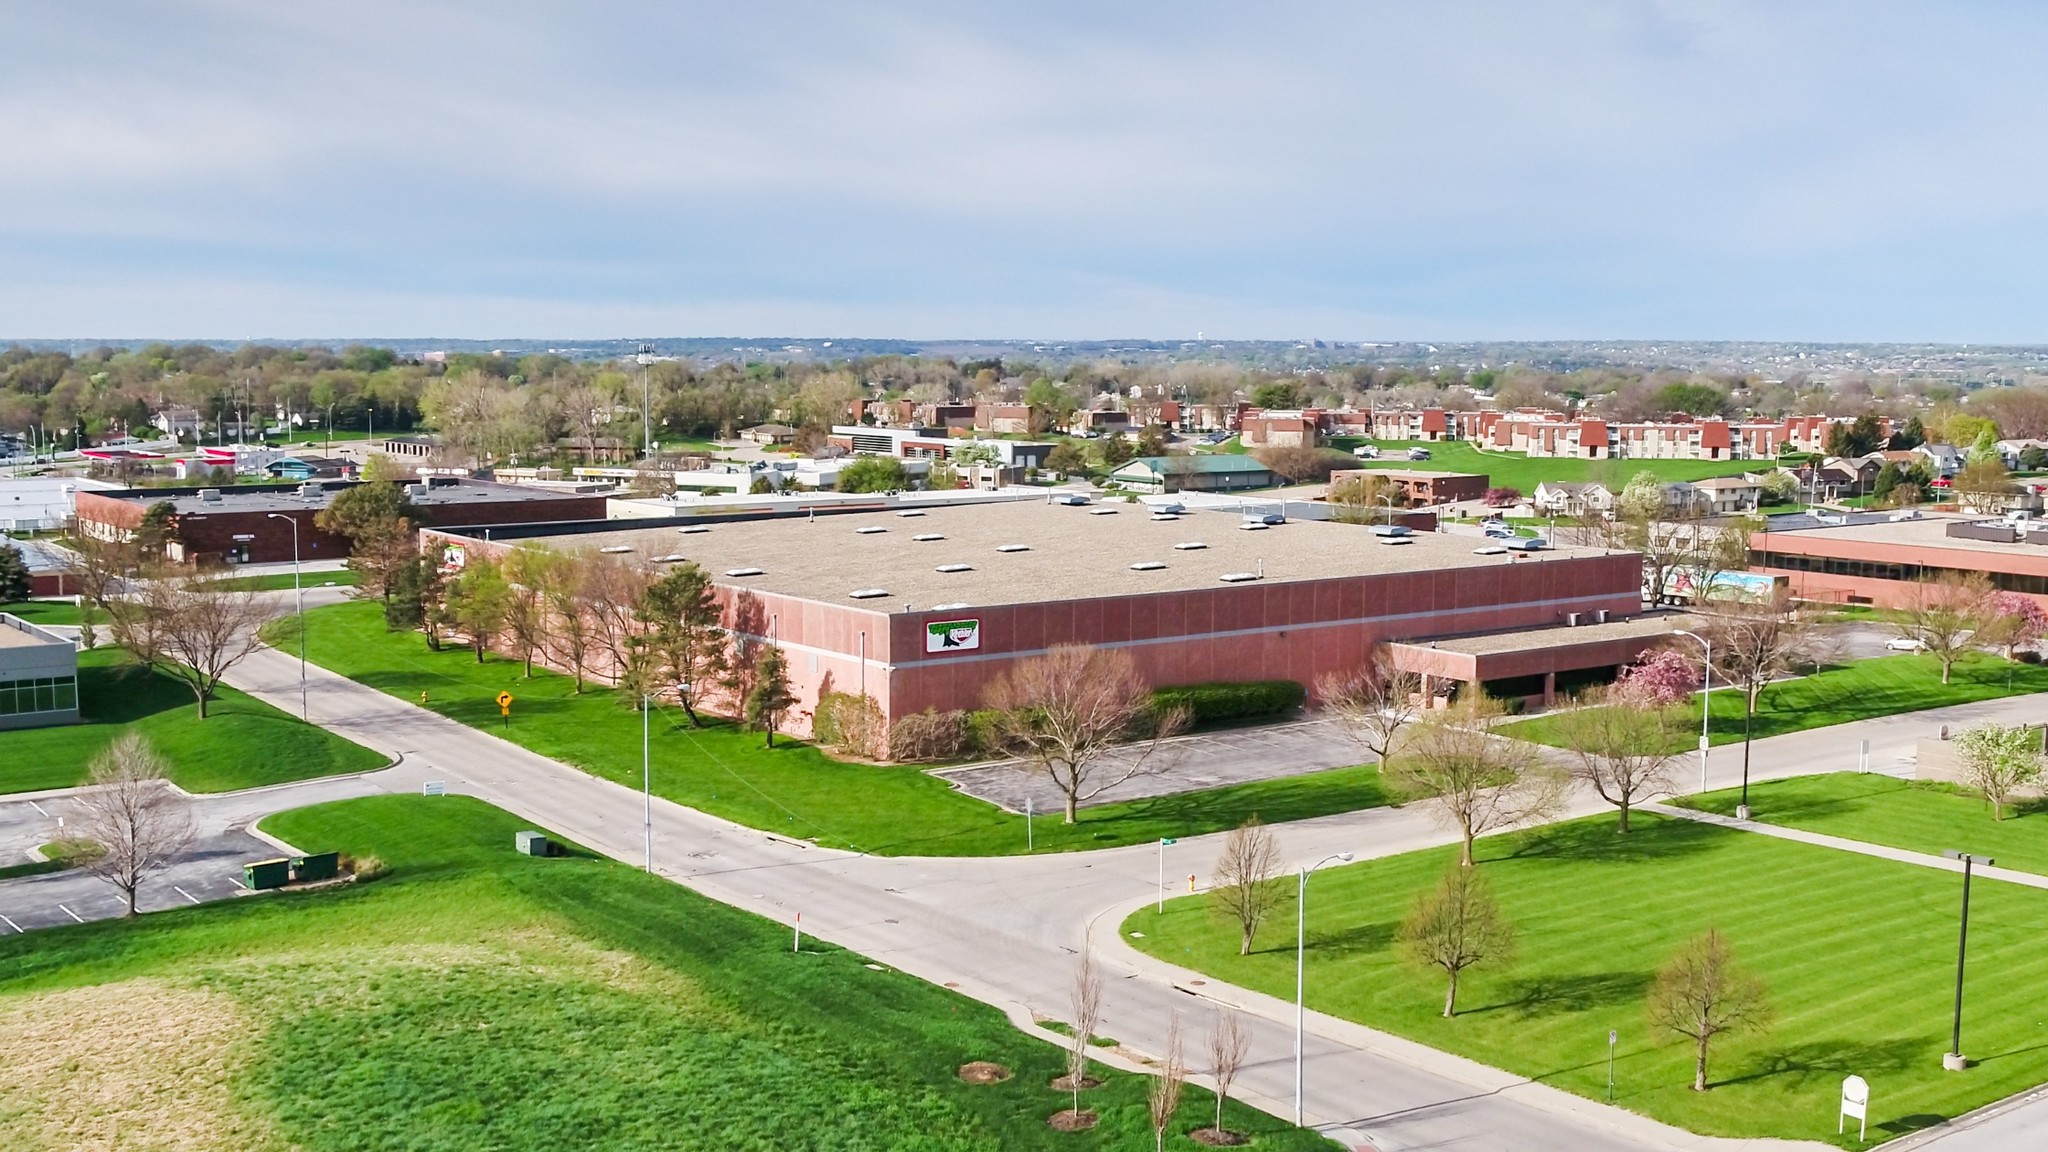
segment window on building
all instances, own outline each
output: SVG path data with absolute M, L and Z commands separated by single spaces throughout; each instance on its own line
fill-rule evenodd
M 76 677 L 0 680 L 0 716 L 69 711 L 77 707 Z

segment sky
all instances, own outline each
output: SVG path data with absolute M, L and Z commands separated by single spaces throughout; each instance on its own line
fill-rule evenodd
M 42 4 L 0 5 L 0 338 L 567 338 L 697 336 L 1429 340 L 1585 338 L 2048 342 L 2048 87 L 2038 77 L 2048 6 L 2026 3 L 1577 0 L 844 2 L 591 0 L 576 4 L 143 0 Z

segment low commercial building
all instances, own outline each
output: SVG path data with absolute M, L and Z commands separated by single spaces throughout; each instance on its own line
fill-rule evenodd
M 1393 485 L 1399 492 L 1400 502 L 1406 507 L 1427 507 L 1463 500 L 1476 500 L 1483 497 L 1490 484 L 1488 475 L 1401 469 L 1347 469 L 1331 472 L 1330 483 L 1333 490 L 1340 484 L 1375 477 Z
M 1230 454 L 1207 454 L 1186 456 L 1138 457 L 1111 472 L 1109 478 L 1124 487 L 1142 492 L 1165 493 L 1184 491 L 1229 491 L 1271 487 L 1278 483 L 1278 475 L 1252 457 Z
M 164 549 L 169 560 L 202 564 L 285 562 L 293 561 L 296 538 L 299 559 L 338 559 L 349 555 L 349 541 L 322 531 L 314 520 L 351 481 L 240 487 L 225 488 L 166 488 L 78 493 L 78 528 L 84 535 L 107 540 L 130 540 L 150 506 L 166 502 L 172 507 L 172 534 Z M 597 493 L 569 493 L 453 477 L 437 477 L 407 486 L 427 525 L 442 526 L 515 524 L 603 520 L 606 516 L 605 496 Z
M 1424 696 L 1440 699 L 1461 684 L 1481 682 L 1494 697 L 1521 700 L 1532 706 L 1550 706 L 1561 696 L 1587 686 L 1612 681 L 1616 670 L 1652 649 L 1669 643 L 1675 629 L 1696 627 L 1697 619 L 1679 613 L 1653 612 L 1626 618 L 1600 609 L 1590 613 L 1573 613 L 1560 625 L 1389 645 L 1394 666 L 1423 677 Z
M 1752 571 L 1780 577 L 1794 596 L 1813 600 L 1896 608 L 1911 604 L 1926 582 L 1954 574 L 1984 574 L 1996 588 L 2032 596 L 2048 607 L 2048 529 L 2048 523 L 1938 514 L 1894 513 L 1773 518 L 1772 531 L 1751 533 Z
M 658 572 L 685 558 L 711 573 L 729 630 L 749 643 L 784 647 L 802 727 L 823 691 L 865 693 L 893 720 L 918 711 L 978 708 L 988 685 L 1018 663 L 1060 644 L 1087 644 L 1126 651 L 1153 686 L 1286 678 L 1310 686 L 1324 673 L 1358 667 L 1375 642 L 1421 640 L 1631 616 L 1641 612 L 1641 563 L 1634 554 L 1571 547 L 1529 554 L 1474 549 L 1472 537 L 1418 532 L 1394 544 L 1360 526 L 1301 520 L 1270 526 L 1229 510 L 1171 515 L 1128 503 L 1064 505 L 1032 500 L 720 521 L 710 516 L 682 525 L 534 530 L 423 532 L 423 547 L 499 553 L 525 538 L 581 556 L 613 555 Z M 1515 678 L 1583 667 L 1582 653 L 1565 658 L 1527 657 L 1505 672 Z M 1492 664 L 1431 668 L 1432 676 L 1492 675 Z
M 7 613 L 0 613 L 0 730 L 50 726 L 79 722 L 76 649 L 71 641 Z

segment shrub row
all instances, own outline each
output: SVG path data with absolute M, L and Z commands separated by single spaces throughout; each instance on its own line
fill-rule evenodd
M 1230 721 L 1283 715 L 1302 706 L 1306 698 L 1305 686 L 1292 680 L 1196 684 L 1159 689 L 1152 694 L 1151 709 L 1156 716 L 1171 708 L 1185 708 L 1192 724 L 1201 725 Z

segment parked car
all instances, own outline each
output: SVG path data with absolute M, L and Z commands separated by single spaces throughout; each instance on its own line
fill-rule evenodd
M 1409 460 L 1414 461 L 1428 460 L 1432 457 L 1429 449 L 1420 447 L 1414 447 L 1409 449 L 1407 455 Z
M 1352 453 L 1355 457 L 1363 459 L 1378 459 L 1381 455 L 1378 447 L 1371 445 L 1365 445 L 1353 448 Z
M 1488 537 L 1499 539 L 1514 539 L 1517 535 L 1514 529 L 1498 522 L 1489 522 L 1483 526 L 1482 531 Z
M 1923 640 L 1913 637 L 1902 637 L 1893 638 L 1885 644 L 1886 650 L 1906 652 L 1920 652 L 1928 650 L 1928 646 Z

